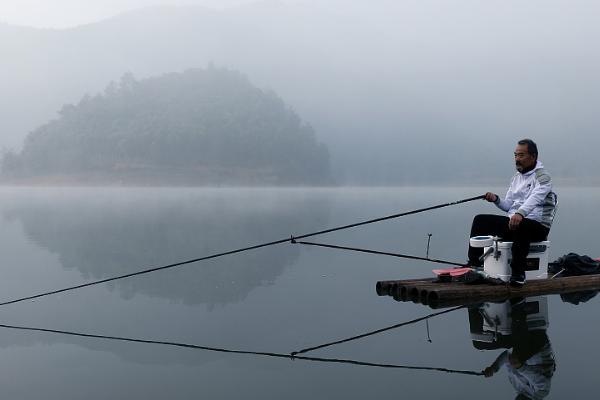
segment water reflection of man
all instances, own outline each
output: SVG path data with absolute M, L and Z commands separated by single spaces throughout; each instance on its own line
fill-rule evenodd
M 526 317 L 525 300 L 513 301 L 512 314 L 512 351 L 506 350 L 500 354 L 492 364 L 484 370 L 485 377 L 490 377 L 499 370 L 501 366 L 506 366 L 509 380 L 517 392 L 517 399 L 542 399 L 548 395 L 551 387 L 551 379 L 556 367 L 553 350 L 545 329 L 528 329 Z

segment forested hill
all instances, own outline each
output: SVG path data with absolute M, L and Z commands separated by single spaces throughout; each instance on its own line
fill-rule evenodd
M 313 129 L 304 123 L 276 94 L 255 88 L 241 73 L 211 67 L 170 74 L 138 81 L 130 74 L 123 75 L 119 83 L 111 83 L 101 95 L 84 97 L 77 105 L 66 105 L 60 110 L 58 118 L 32 131 L 27 137 L 20 153 L 9 152 L 4 155 L 2 167 L 4 178 L 45 181 L 86 181 L 165 184 L 322 184 L 330 182 L 329 154 L 325 146 L 317 142 Z

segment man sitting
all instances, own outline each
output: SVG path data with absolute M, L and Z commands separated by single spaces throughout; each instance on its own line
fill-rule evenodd
M 526 259 L 531 241 L 542 241 L 547 238 L 554 216 L 556 204 L 556 195 L 552 190 L 551 179 L 538 158 L 537 145 L 530 139 L 523 139 L 518 142 L 514 154 L 517 172 L 513 177 L 509 188 L 504 199 L 500 198 L 497 194 L 489 192 L 485 194 L 485 199 L 508 213 L 507 217 L 503 216 L 486 214 L 478 215 L 474 218 L 471 230 L 471 237 L 483 235 L 492 235 L 500 237 L 505 241 L 512 241 L 512 255 L 510 284 L 514 286 L 522 286 L 525 282 Z M 483 253 L 483 249 L 469 246 L 469 265 L 481 267 L 479 259 Z

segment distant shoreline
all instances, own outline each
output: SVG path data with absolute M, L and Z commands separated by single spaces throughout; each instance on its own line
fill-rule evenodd
M 134 176 L 93 173 L 88 175 L 52 175 L 21 177 L 0 177 L 0 187 L 7 187 L 166 187 L 173 187 L 224 188 L 233 187 L 264 188 L 307 187 L 332 188 L 363 188 L 438 187 L 442 188 L 451 187 L 479 188 L 487 187 L 491 190 L 508 187 L 508 180 L 492 179 L 488 181 L 478 180 L 461 181 L 457 180 L 442 182 L 412 182 L 388 184 L 377 183 L 371 184 L 356 182 L 341 183 L 337 182 L 285 182 L 279 181 L 273 176 L 268 177 L 250 174 L 222 177 L 193 176 L 176 174 L 142 175 Z M 600 178 L 590 179 L 560 178 L 553 179 L 553 186 L 558 187 L 600 187 Z

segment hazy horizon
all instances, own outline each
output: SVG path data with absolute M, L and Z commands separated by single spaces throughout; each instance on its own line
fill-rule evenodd
M 24 0 L 20 1 L 4 0 L 0 2 L 0 23 L 16 26 L 43 29 L 54 29 L 59 30 L 75 28 L 81 26 L 96 23 L 126 13 L 143 8 L 161 6 L 201 6 L 213 9 L 224 9 L 257 2 L 256 0 L 103 0 L 87 1 L 83 7 L 80 1 L 72 0 L 57 0 L 50 2 L 43 0 Z
M 243 73 L 256 88 L 277 93 L 330 149 L 333 168 L 339 180 L 352 184 L 390 184 L 455 180 L 465 182 L 511 176 L 514 143 L 525 136 L 538 141 L 541 159 L 555 178 L 595 180 L 600 162 L 596 155 L 599 142 L 600 119 L 596 110 L 600 88 L 600 56 L 593 50 L 600 33 L 595 17 L 600 11 L 600 4 L 584 1 L 492 1 L 488 2 L 424 0 L 324 1 L 319 0 L 243 2 L 247 6 L 234 8 L 240 1 L 220 2 L 222 12 L 213 11 L 215 1 L 138 2 L 104 3 L 105 14 L 93 11 L 103 21 L 67 30 L 0 29 L 0 49 L 6 56 L 0 68 L 0 83 L 6 96 L 0 102 L 0 146 L 19 150 L 27 134 L 52 120 L 65 104 L 76 104 L 87 94 L 94 96 L 129 71 L 139 80 L 212 64 Z M 110 17 L 133 7 L 192 4 L 192 8 L 144 9 Z M 577 143 L 576 151 L 565 150 L 569 143 Z M 0 19 L 8 20 L 6 11 Z

